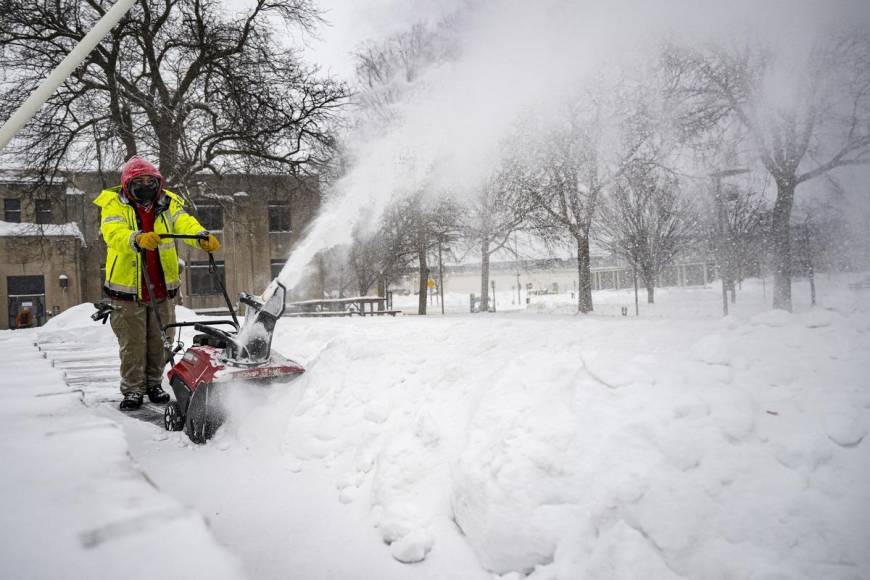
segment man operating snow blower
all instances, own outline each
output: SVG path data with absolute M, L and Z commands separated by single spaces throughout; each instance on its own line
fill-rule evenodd
M 200 235 L 202 239 L 187 239 L 183 241 L 207 252 L 215 252 L 221 247 L 218 239 L 206 231 L 196 219 L 185 211 L 183 200 L 169 190 L 163 189 L 164 180 L 157 168 L 144 159 L 134 156 L 123 167 L 120 186 L 104 190 L 93 202 L 101 208 L 101 233 L 107 246 L 104 292 L 111 300 L 111 325 L 119 344 L 122 400 L 119 407 L 123 410 L 134 410 L 140 407 L 146 394 L 152 403 L 167 403 L 170 397 L 161 387 L 166 355 L 160 324 L 174 323 L 174 300 L 180 284 L 178 259 L 174 239 L 161 239 L 161 234 Z

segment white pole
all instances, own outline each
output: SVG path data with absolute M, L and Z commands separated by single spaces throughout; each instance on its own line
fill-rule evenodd
M 0 128 L 0 150 L 4 149 L 14 136 L 38 111 L 45 102 L 72 73 L 75 69 L 111 30 L 130 9 L 137 0 L 118 0 L 113 7 L 104 14 L 91 31 L 87 34 L 6 122 Z

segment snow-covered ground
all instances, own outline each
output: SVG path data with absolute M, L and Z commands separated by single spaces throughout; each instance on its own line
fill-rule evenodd
M 82 405 L 82 392 L 65 386 L 63 375 L 32 345 L 41 330 L 0 331 L 0 467 L 0 512 L 3 524 L 0 528 L 0 576 L 11 579 L 76 578 L 103 579 L 132 578 L 243 578 L 239 561 L 215 540 L 202 515 L 164 490 L 160 490 L 130 458 L 127 440 L 119 422 Z M 90 332 L 80 329 L 85 340 Z
M 849 290 L 843 279 L 819 279 L 819 307 L 807 306 L 805 284 L 795 284 L 796 314 L 765 310 L 761 283 L 746 283 L 730 316 L 721 319 L 718 288 L 660 290 L 656 306 L 641 305 L 641 317 L 621 316 L 621 305 L 633 307 L 633 295 L 623 292 L 596 292 L 596 316 L 574 316 L 569 295 L 533 297 L 527 309 L 467 315 L 467 297 L 447 295 L 454 313 L 446 316 L 281 320 L 273 348 L 305 364 L 307 372 L 292 384 L 263 390 L 241 385 L 233 394 L 230 421 L 206 447 L 191 445 L 185 437 L 123 415 L 104 399 L 118 398 L 111 383 L 82 386 L 82 394 L 56 394 L 70 391 L 31 343 L 87 344 L 92 352 L 112 352 L 112 332 L 87 320 L 87 306 L 75 308 L 36 332 L 2 332 L 5 374 L 0 380 L 4 419 L 2 512 L 7 523 L 0 556 L 27 577 L 64 577 L 63 572 L 85 561 L 115 571 L 130 552 L 172 576 L 180 525 L 190 526 L 187 561 L 251 578 L 522 578 L 865 578 L 870 577 L 870 290 Z M 417 297 L 397 297 L 397 307 L 411 309 Z M 94 546 L 85 541 L 91 529 L 104 541 Z M 185 514 L 177 518 L 146 517 L 167 512 Z M 153 574 L 145 564 L 131 572 Z

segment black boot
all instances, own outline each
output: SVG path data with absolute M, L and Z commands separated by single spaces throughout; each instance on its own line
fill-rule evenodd
M 120 404 L 120 409 L 125 411 L 130 410 L 135 410 L 140 408 L 142 404 L 143 400 L 143 395 L 139 393 L 129 392 L 125 394 L 123 399 Z
M 149 398 L 152 403 L 162 404 L 167 403 L 170 399 L 169 394 L 164 391 L 160 385 L 154 385 L 147 388 L 147 394 Z

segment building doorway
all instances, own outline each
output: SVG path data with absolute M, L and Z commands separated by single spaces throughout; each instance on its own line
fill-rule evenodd
M 32 316 L 33 326 L 40 326 L 44 324 L 46 316 L 45 307 L 45 287 L 44 276 L 7 276 L 8 302 L 8 327 L 12 329 L 17 328 L 16 319 L 25 309 L 29 310 Z

